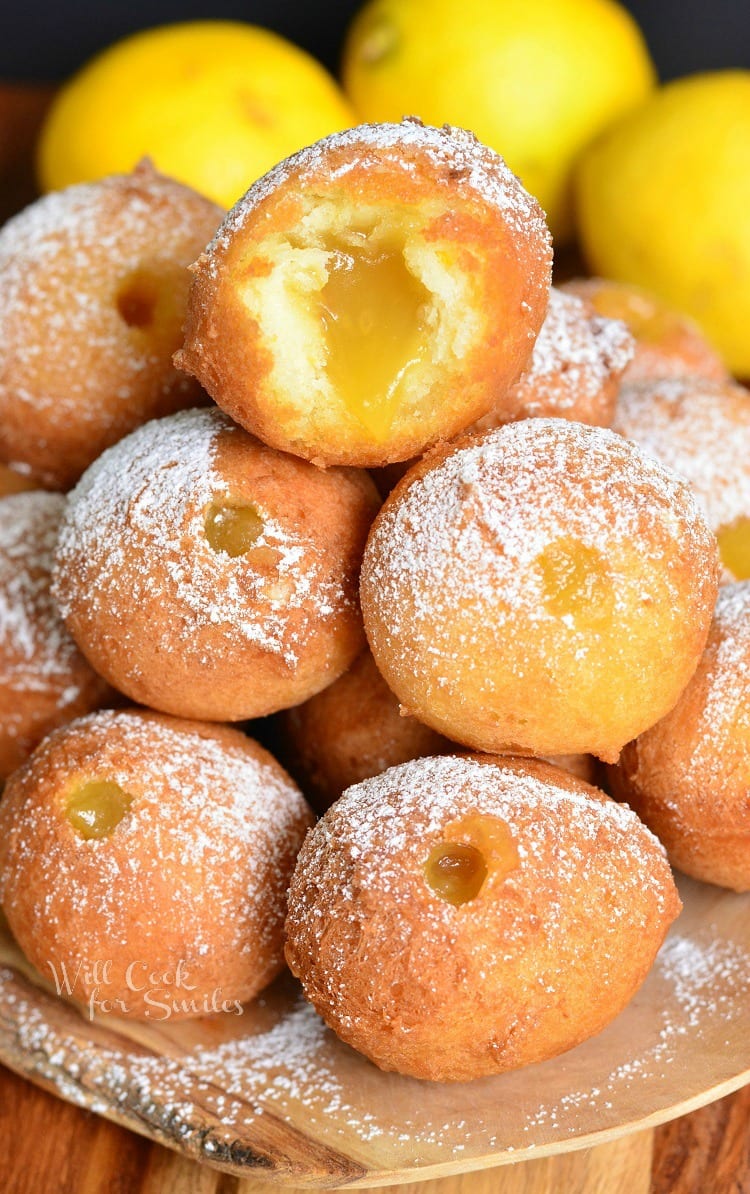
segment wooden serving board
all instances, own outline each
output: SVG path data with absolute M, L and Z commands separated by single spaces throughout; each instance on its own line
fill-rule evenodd
M 514 1073 L 463 1085 L 429 1084 L 381 1072 L 326 1031 L 287 976 L 239 1015 L 179 1023 L 139 1024 L 106 1015 L 92 1021 L 49 989 L 26 965 L 4 926 L 0 928 L 0 1061 L 63 1096 L 192 1157 L 244 1177 L 300 1187 L 365 1187 L 410 1182 L 549 1156 L 602 1144 L 682 1114 L 750 1082 L 750 1009 L 747 994 L 750 971 L 750 898 L 682 880 L 681 891 L 685 907 L 644 987 L 627 1010 L 603 1033 L 559 1059 Z

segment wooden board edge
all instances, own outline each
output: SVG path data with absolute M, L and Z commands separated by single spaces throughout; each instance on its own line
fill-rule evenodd
M 242 1160 L 238 1161 L 230 1146 L 212 1140 L 210 1130 L 198 1131 L 178 1142 L 161 1128 L 158 1122 L 136 1113 L 133 1108 L 125 1109 L 74 1084 L 74 1076 L 43 1053 L 29 1055 L 1 1047 L 2 1064 L 57 1097 L 108 1119 L 185 1157 L 241 1179 L 254 1179 L 282 1189 L 286 1187 L 341 1190 L 395 1186 L 457 1176 L 593 1148 L 633 1134 L 644 1132 L 712 1103 L 750 1084 L 750 1070 L 744 1071 L 678 1103 L 615 1127 L 526 1148 L 492 1153 L 469 1159 L 448 1160 L 436 1164 L 405 1169 L 365 1171 L 359 1162 L 333 1150 L 326 1153 L 326 1178 L 292 1166 L 283 1169 L 270 1167 L 260 1155 L 254 1158 L 250 1150 L 240 1149 Z

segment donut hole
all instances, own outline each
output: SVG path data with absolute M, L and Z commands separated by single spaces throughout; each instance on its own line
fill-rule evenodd
M 475 813 L 445 826 L 445 839 L 432 848 L 425 864 L 425 877 L 428 884 L 439 897 L 454 905 L 459 906 L 477 897 L 486 883 L 494 885 L 501 883 L 520 865 L 520 858 L 510 826 L 500 817 Z
M 294 228 L 268 236 L 253 252 L 241 288 L 243 306 L 269 352 L 269 386 L 282 398 L 289 435 L 345 417 L 346 434 L 379 449 L 402 425 L 436 416 L 428 402 L 435 385 L 460 366 L 483 332 L 483 315 L 476 302 L 474 277 L 480 266 L 465 248 L 459 263 L 455 246 L 426 232 L 435 213 L 398 207 L 354 206 L 321 195 L 308 196 Z
M 433 892 L 445 901 L 455 906 L 460 906 L 474 899 L 479 893 L 487 877 L 487 863 L 481 851 L 474 846 L 466 843 L 445 841 L 438 844 L 431 850 L 424 868 L 426 881 Z
M 737 581 L 750 579 L 750 518 L 743 516 L 718 531 L 717 536 L 720 558 L 723 565 Z
M 130 328 L 144 330 L 151 328 L 155 322 L 160 289 L 159 282 L 151 272 L 143 269 L 138 269 L 129 274 L 121 284 L 115 297 L 116 308 L 123 322 Z
M 68 821 L 77 834 L 85 840 L 100 840 L 111 835 L 131 807 L 133 797 L 113 781 L 92 780 L 82 783 L 68 796 L 65 812 Z
M 543 605 L 550 614 L 567 621 L 579 631 L 609 622 L 612 616 L 614 603 L 614 587 L 610 569 L 604 556 L 599 550 L 573 538 L 562 538 L 552 542 L 537 556 L 535 561 L 541 583 Z

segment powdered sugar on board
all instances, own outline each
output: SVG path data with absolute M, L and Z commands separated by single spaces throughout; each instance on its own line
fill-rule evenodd
M 445 189 L 445 200 L 452 208 L 457 198 L 478 201 L 501 212 L 504 219 L 524 239 L 542 240 L 551 252 L 551 243 L 542 210 L 496 152 L 484 145 L 469 131 L 446 125 L 441 128 L 429 127 L 413 117 L 398 123 L 364 124 L 326 137 L 280 163 L 254 184 L 229 213 L 206 252 L 209 263 L 220 256 L 254 211 L 291 179 L 301 195 L 310 187 L 323 185 L 328 194 L 356 167 L 375 168 L 386 159 L 391 167 L 407 172 L 426 165 L 434 176 L 435 194 Z
M 11 944 L 0 939 L 0 1055 L 19 1069 L 52 1082 L 65 1098 L 120 1118 L 190 1154 L 260 1176 L 270 1167 L 293 1178 L 304 1175 L 305 1160 L 297 1154 L 301 1135 L 367 1171 L 389 1172 L 459 1161 L 467 1170 L 491 1155 L 499 1163 L 569 1146 L 573 1140 L 596 1142 L 597 1133 L 628 1131 L 647 1118 L 661 1121 L 737 1086 L 750 1074 L 750 1045 L 746 994 L 750 970 L 749 899 L 685 880 L 680 885 L 685 908 L 635 1001 L 602 1034 L 558 1059 L 520 1071 L 464 1085 L 435 1085 L 382 1073 L 334 1038 L 285 978 L 238 1016 L 191 1025 L 156 1025 L 137 1030 L 103 1016 L 92 1026 L 71 1007 L 43 994 L 18 975 L 18 959 Z

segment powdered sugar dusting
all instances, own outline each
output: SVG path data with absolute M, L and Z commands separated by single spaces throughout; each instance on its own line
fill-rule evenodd
M 633 356 L 635 341 L 623 322 L 593 315 L 588 303 L 553 287 L 550 291 L 547 314 L 535 344 L 529 368 L 520 380 L 502 399 L 498 407 L 472 425 L 471 432 L 487 430 L 514 419 L 549 416 L 569 419 L 608 427 L 614 415 L 618 379 Z
M 90 618 L 102 610 L 119 620 L 126 639 L 132 606 L 160 594 L 172 615 L 153 635 L 163 635 L 162 649 L 167 652 L 176 637 L 200 657 L 202 649 L 195 637 L 199 630 L 216 626 L 230 641 L 251 644 L 282 659 L 293 669 L 307 622 L 295 630 L 288 613 L 309 606 L 313 617 L 325 622 L 348 601 L 340 581 L 321 579 L 314 551 L 303 537 L 262 510 L 263 530 L 254 546 L 271 548 L 276 554 L 276 581 L 270 585 L 246 556 L 234 557 L 213 551 L 205 537 L 205 514 L 209 503 L 227 498 L 227 485 L 214 464 L 219 436 L 234 427 L 230 420 L 215 408 L 184 412 L 146 425 L 100 457 L 72 493 L 59 541 L 55 589 L 64 618 L 70 616 L 81 593 L 86 592 Z
M 517 388 L 524 401 L 524 413 L 530 416 L 541 413 L 562 415 L 596 398 L 608 381 L 620 376 L 633 356 L 636 343 L 623 322 L 592 315 L 584 302 L 553 287 L 550 292 L 548 311 L 535 345 L 529 370 Z
M 455 756 L 441 756 L 412 760 L 349 788 L 307 839 L 299 868 L 320 876 L 330 865 L 329 849 L 333 843 L 351 859 L 366 858 L 366 865 L 357 871 L 358 893 L 370 888 L 388 898 L 398 897 L 401 878 L 413 862 L 420 873 L 426 847 L 451 822 L 472 814 L 495 816 L 511 826 L 522 823 L 516 842 L 522 866 L 504 880 L 510 890 L 525 881 L 525 859 L 532 866 L 553 851 L 555 883 L 571 881 L 591 863 L 582 845 L 607 839 L 608 861 L 618 860 L 625 874 L 634 875 L 640 888 L 650 890 L 661 908 L 664 903 L 664 866 L 658 874 L 649 865 L 648 854 L 662 861 L 667 857 L 661 844 L 626 805 L 596 800 L 585 791 L 562 786 L 517 768 Z M 456 914 L 452 904 L 437 899 L 429 907 L 437 922 L 452 924 Z M 555 908 L 546 909 L 546 932 L 555 933 Z M 338 890 L 337 895 L 351 902 L 355 893 Z M 471 918 L 472 903 L 462 907 L 462 917 Z M 304 917 L 307 910 L 298 904 L 295 915 Z M 566 835 L 565 829 L 574 826 L 575 834 Z M 627 901 L 614 914 L 623 914 Z
M 106 402 L 121 407 L 127 423 L 127 405 L 138 385 L 142 371 L 163 361 L 150 339 L 129 334 L 114 302 L 117 282 L 142 264 L 145 256 L 161 265 L 183 259 L 186 270 L 191 255 L 219 221 L 222 210 L 143 164 L 130 176 L 115 176 L 48 194 L 14 217 L 0 231 L 0 398 L 49 415 L 62 425 L 73 411 L 77 419 L 99 426 L 102 417 L 100 403 L 85 401 L 116 380 L 117 393 L 106 392 Z M 46 378 L 64 369 L 66 382 L 46 391 L 37 382 L 41 365 Z M 160 380 L 164 389 L 178 385 L 190 391 L 194 384 L 172 370 Z
M 329 192 L 352 170 L 361 166 L 373 168 L 386 157 L 393 167 L 408 173 L 425 162 L 434 173 L 435 187 L 446 187 L 446 199 L 453 206 L 456 194 L 464 199 L 473 198 L 502 212 L 504 219 L 521 235 L 551 244 L 542 209 L 512 173 L 499 155 L 479 142 L 471 132 L 450 126 L 435 128 L 411 118 L 399 123 L 364 124 L 324 138 L 282 162 L 257 182 L 229 213 L 207 251 L 209 261 L 216 256 L 242 228 L 249 215 L 293 177 L 300 192 L 323 181 Z M 348 155 L 332 166 L 331 155 L 340 156 L 341 150 Z
M 467 1060 L 451 1059 L 453 1075 L 494 1071 L 538 1030 L 539 991 L 565 1006 L 573 920 L 587 924 L 577 940 L 578 957 L 595 970 L 598 993 L 611 987 L 613 1001 L 627 966 L 622 953 L 623 935 L 641 931 L 653 953 L 678 909 L 664 848 L 628 807 L 600 799 L 582 784 L 556 782 L 554 769 L 538 774 L 521 764 L 443 756 L 409 761 L 348 789 L 312 831 L 302 848 L 290 889 L 287 958 L 313 1003 L 344 1038 L 397 1068 L 433 1065 L 439 1057 L 425 1058 L 431 1022 L 441 1023 L 446 1014 L 446 1000 L 462 999 L 462 1018 L 475 1006 L 474 1041 L 493 1041 Z M 468 823 L 475 816 L 506 826 L 518 861 L 502 878 L 502 889 L 455 906 L 432 894 L 423 874 L 429 851 L 451 835 L 450 826 Z M 527 1003 L 520 993 L 512 1017 L 505 1006 L 489 1021 L 487 1005 L 510 985 L 533 984 Z M 415 990 L 426 1033 L 412 1053 L 409 1037 L 415 1011 Z M 398 988 L 411 987 L 393 1001 L 388 981 L 380 988 L 371 978 L 373 967 Z M 603 892 L 618 893 L 604 917 L 596 905 Z M 591 956 L 587 935 L 596 924 L 596 955 Z M 445 954 L 458 963 L 458 974 L 438 962 Z M 539 915 L 544 921 L 544 945 L 536 939 Z
M 738 799 L 735 814 L 742 817 L 741 807 L 746 800 L 746 780 L 742 775 L 736 776 L 735 768 L 738 764 L 734 751 L 742 749 L 743 736 L 750 732 L 750 581 L 723 585 L 718 595 L 709 642 L 695 678 L 705 693 L 705 698 L 698 710 L 692 728 L 693 749 L 686 763 L 688 775 L 698 775 L 708 787 L 711 776 L 721 789 L 729 779 L 732 790 L 736 787 Z M 683 800 L 676 794 L 675 807 L 679 810 Z M 714 807 L 711 818 L 717 821 L 719 809 Z M 727 775 L 730 757 L 734 763 Z
M 217 1021 L 198 1046 L 174 1033 L 170 1057 L 154 1055 L 141 1045 L 111 1044 L 81 1047 L 81 1021 L 72 1009 L 56 1006 L 52 1015 L 43 1000 L 8 967 L 0 968 L 0 1021 L 39 1075 L 51 1080 L 64 1097 L 102 1111 L 110 1107 L 152 1131 L 164 1131 L 207 1159 L 243 1166 L 266 1137 L 264 1118 L 268 1114 L 275 1133 L 287 1126 L 294 1135 L 301 1127 L 351 1165 L 354 1177 L 358 1147 L 375 1144 L 382 1164 L 415 1169 L 448 1160 L 471 1162 L 490 1153 L 514 1154 L 612 1128 L 637 1116 L 657 1115 L 674 1103 L 677 1082 L 682 1100 L 741 1073 L 749 1061 L 743 1032 L 750 958 L 746 943 L 706 919 L 672 932 L 643 988 L 623 1015 L 596 1038 L 561 1057 L 526 1070 L 451 1088 L 381 1073 L 334 1038 L 293 987 L 277 987 L 246 1010 L 245 1017 L 222 1021 L 233 1028 L 216 1044 Z M 738 924 L 746 899 L 724 896 L 737 910 Z M 687 884 L 684 895 L 690 903 L 701 888 Z
M 719 355 L 708 342 L 698 325 L 684 313 L 672 310 L 652 294 L 633 285 L 596 277 L 577 277 L 563 284 L 561 290 L 582 298 L 603 315 L 624 320 L 636 338 L 635 354 L 624 375 L 628 382 L 694 376 L 721 381 L 729 380 L 729 374 Z
M 627 1090 L 648 1086 L 655 1092 L 661 1087 L 674 1092 L 674 1076 L 669 1071 L 675 1063 L 683 1069 L 702 1052 L 710 1055 L 713 1047 L 706 1042 L 712 1037 L 715 1051 L 729 1048 L 737 1030 L 733 1027 L 745 1017 L 746 1009 L 742 996 L 750 971 L 750 955 L 742 945 L 718 936 L 715 926 L 708 926 L 691 937 L 677 931 L 670 935 L 658 956 L 648 985 L 661 993 L 658 1016 L 653 1017 L 641 1051 L 619 1060 L 614 1056 L 602 1068 L 598 1083 L 594 1087 L 570 1088 L 556 1100 L 546 1100 L 529 1119 L 526 1129 L 530 1134 L 540 1130 L 560 1137 L 574 1129 L 582 1108 L 594 1108 L 601 1118 L 601 1126 L 606 1127 L 609 1121 L 617 1122 L 618 1099 L 627 1099 Z M 691 1094 L 684 1080 L 680 1093 L 685 1100 Z
M 374 850 L 396 861 L 413 850 L 422 853 L 425 839 L 415 841 L 413 825 L 418 824 L 425 837 L 439 831 L 447 823 L 471 812 L 487 813 L 512 823 L 520 808 L 528 812 L 541 834 L 546 816 L 552 809 L 567 810 L 571 824 L 592 824 L 594 837 L 604 823 L 626 836 L 636 827 L 661 855 L 664 848 L 626 805 L 595 800 L 584 791 L 560 786 L 497 761 L 491 763 L 457 756 L 439 756 L 413 760 L 396 766 L 347 790 L 341 816 L 346 823 L 345 836 L 355 850 L 370 853 Z M 374 867 L 371 877 L 380 890 L 388 891 L 384 874 Z M 319 840 L 325 849 L 325 833 L 321 832 Z
M 569 638 L 572 651 L 588 652 L 597 636 L 547 609 L 542 577 L 534 563 L 550 544 L 571 539 L 598 553 L 604 560 L 616 558 L 621 546 L 638 542 L 643 569 L 635 576 L 618 575 L 612 591 L 614 619 L 631 605 L 658 601 L 661 609 L 682 608 L 687 596 L 672 568 L 679 557 L 690 556 L 701 570 L 691 600 L 707 617 L 714 598 L 715 545 L 693 496 L 682 481 L 610 431 L 555 419 L 529 419 L 504 426 L 456 450 L 387 503 L 375 523 L 366 550 L 362 576 L 365 614 L 375 609 L 385 637 L 384 653 L 392 653 L 428 683 L 452 683 L 452 665 L 458 658 L 489 697 L 495 684 L 485 659 L 477 655 L 477 643 L 491 635 L 501 655 L 508 635 L 517 645 L 519 615 L 527 626 L 556 627 L 555 634 Z M 457 645 L 444 629 L 455 622 L 457 604 L 471 611 L 473 622 L 466 621 L 466 641 Z M 625 659 L 629 646 L 625 630 L 619 642 L 611 635 L 611 647 Z M 660 585 L 666 585 L 668 597 L 660 596 Z M 664 543 L 672 544 L 672 563 Z
M 151 934 L 182 943 L 189 960 L 210 959 L 230 942 L 232 951 L 254 962 L 261 945 L 280 955 L 285 890 L 290 864 L 309 818 L 301 793 L 271 758 L 260 759 L 235 742 L 219 741 L 184 723 L 107 710 L 82 718 L 48 737 L 8 791 L 0 817 L 7 846 L 0 875 L 0 898 L 12 924 L 16 912 L 24 925 L 43 924 L 42 940 L 58 940 L 59 957 L 78 957 L 87 965 L 130 943 L 148 950 Z M 133 797 L 133 803 L 114 834 L 95 842 L 60 831 L 60 804 L 50 793 L 64 794 L 68 785 L 80 783 L 82 776 L 114 782 Z M 139 921 L 146 912 L 159 918 L 152 926 Z
M 681 476 L 690 484 L 714 532 L 741 517 L 750 517 L 750 393 L 741 386 L 693 377 L 627 383 L 621 389 L 613 428 Z
M 3 683 L 20 690 L 43 689 L 67 670 L 77 651 L 74 643 L 65 629 L 50 593 L 51 574 L 58 529 L 65 507 L 63 496 L 39 491 L 10 496 L 0 501 L 0 631 L 2 635 Z
M 27 492 L 3 498 L 0 502 L 0 683 L 4 697 L 2 734 L 12 738 L 23 737 L 36 728 L 36 721 L 64 719 L 66 709 L 76 706 L 87 690 L 95 686 L 93 676 L 64 625 L 51 594 L 51 574 L 58 527 L 65 509 L 65 499 L 59 495 L 41 492 Z M 29 697 L 35 701 L 31 726 L 29 722 Z

